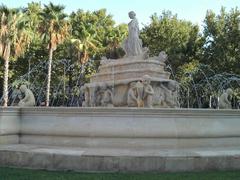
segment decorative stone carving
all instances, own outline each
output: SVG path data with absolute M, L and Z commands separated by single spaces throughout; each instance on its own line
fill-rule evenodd
M 144 107 L 152 108 L 153 100 L 154 91 L 151 85 L 150 86 L 151 81 L 151 77 L 149 75 L 145 75 L 142 77 L 143 85 L 143 97 Z
M 164 86 L 162 83 L 160 86 L 161 87 L 163 92 L 162 93 L 163 98 L 162 96 L 164 106 L 166 107 L 173 108 L 177 108 L 179 107 L 178 96 L 178 86 L 177 82 L 173 81 L 169 81 L 167 85 L 168 86 Z
M 97 86 L 95 90 L 95 96 L 94 96 L 92 101 L 94 102 L 93 106 L 101 106 L 102 104 L 102 100 L 104 92 L 105 91 L 101 88 L 103 87 Z
M 105 86 L 102 87 L 103 94 L 102 97 L 101 102 L 101 106 L 108 107 L 113 107 L 113 97 L 112 88 L 110 88 L 105 85 Z
M 164 62 L 168 59 L 168 56 L 165 51 L 162 51 L 160 52 L 158 57 L 159 61 Z
M 222 109 L 232 109 L 232 105 L 231 103 L 233 92 L 234 91 L 230 88 L 229 88 L 220 96 L 219 101 L 219 108 Z
M 127 57 L 132 56 L 137 56 L 142 54 L 142 42 L 140 38 L 139 40 L 139 29 L 138 20 L 136 19 L 136 15 L 134 11 L 130 11 L 132 12 L 129 12 L 129 18 L 132 19 L 129 23 L 128 26 L 128 35 L 127 39 L 123 42 L 123 48 L 125 52 Z
M 108 63 L 108 60 L 104 55 L 101 59 L 100 64 L 103 65 Z
M 163 63 L 165 63 L 166 60 L 167 62 L 168 56 L 165 51 L 161 51 L 158 56 L 149 57 L 146 59 L 151 60 L 155 60 L 159 61 Z
M 25 94 L 24 95 L 24 98 L 19 101 L 18 106 L 24 107 L 27 106 L 35 106 L 35 98 L 31 90 L 26 87 L 28 86 L 24 85 L 21 85 L 19 89 L 20 89 L 21 93 Z
M 138 94 L 137 89 L 136 82 L 131 82 L 130 85 L 128 92 L 127 103 L 129 108 L 130 107 L 137 107 L 138 105 Z
M 165 70 L 165 62 L 169 56 L 163 51 L 161 51 L 158 56 L 150 57 L 149 58 L 148 47 L 142 48 L 142 42 L 139 38 L 139 31 L 138 22 L 136 18 L 136 14 L 132 11 L 128 13 L 131 21 L 128 25 L 129 31 L 127 39 L 123 43 L 123 48 L 126 53 L 125 57 L 118 59 L 106 59 L 104 56 L 101 60 L 99 68 L 97 73 L 91 76 L 90 81 L 87 85 L 89 87 L 90 95 L 90 107 L 98 106 L 131 107 L 170 107 L 178 107 L 177 98 L 177 92 L 174 88 L 168 87 L 167 83 L 170 81 L 170 73 Z M 107 91 L 105 87 L 106 83 L 109 86 L 114 87 L 114 94 L 110 87 Z M 168 102 L 163 105 L 160 103 L 166 101 Z M 167 87 L 160 87 L 162 83 Z
M 144 96 L 143 98 L 144 94 L 144 86 L 142 82 L 138 81 L 136 84 L 137 92 L 137 107 L 144 107 L 144 102 L 143 100 Z
M 88 106 L 93 107 L 98 106 L 109 107 L 113 107 L 113 96 L 112 87 L 108 87 L 106 83 L 105 83 L 101 85 L 97 85 L 91 89 L 91 92 L 93 93 L 89 93 L 90 97 L 90 102 Z
M 129 107 L 144 107 L 144 103 L 143 99 L 144 93 L 144 86 L 142 82 L 138 81 L 139 82 L 131 82 L 130 85 L 128 92 L 128 94 L 127 103 Z

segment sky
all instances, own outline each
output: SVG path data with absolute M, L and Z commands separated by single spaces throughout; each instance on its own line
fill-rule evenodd
M 200 25 L 201 28 L 204 18 L 208 9 L 212 9 L 215 13 L 219 13 L 222 6 L 226 7 L 227 11 L 238 6 L 240 10 L 240 0 L 51 0 L 55 4 L 60 4 L 65 6 L 65 12 L 70 13 L 79 9 L 94 11 L 103 8 L 107 9 L 107 12 L 112 15 L 117 24 L 129 22 L 128 12 L 132 10 L 136 12 L 140 27 L 149 24 L 150 20 L 150 16 L 154 13 L 160 15 L 163 10 L 170 10 L 173 14 L 177 14 L 180 19 L 184 19 Z M 41 4 L 48 4 L 49 0 L 4 0 L 0 0 L 0 4 L 4 4 L 10 7 L 26 7 L 28 2 L 32 2 L 33 1 L 37 2 L 41 2 Z

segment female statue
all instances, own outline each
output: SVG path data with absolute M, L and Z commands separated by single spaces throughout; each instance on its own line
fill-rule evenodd
M 139 32 L 138 19 L 137 21 L 135 12 L 131 11 L 130 13 L 129 11 L 129 16 L 131 20 L 128 25 L 128 35 L 127 39 L 123 42 L 123 48 L 126 54 L 126 56 L 137 56 L 141 54 L 142 52 L 142 42 L 140 38 L 139 40 Z

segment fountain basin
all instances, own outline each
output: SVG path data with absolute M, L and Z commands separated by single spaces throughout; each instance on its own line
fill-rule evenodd
M 217 170 L 240 170 L 240 110 L 234 110 L 190 109 L 160 109 L 122 108 L 78 108 L 54 107 L 14 108 L 0 108 L 0 166 L 22 167 L 29 168 L 53 170 L 96 171 L 158 171 L 163 172 Z
M 28 144 L 37 144 L 67 146 L 94 147 L 111 147 L 115 148 L 122 147 L 147 148 L 166 148 L 203 147 L 236 146 L 240 145 L 240 110 L 234 110 L 193 109 L 160 109 L 156 108 L 152 109 L 136 108 L 80 108 L 52 107 L 48 108 L 44 107 L 36 107 L 32 108 L 1 108 L 0 130 L 1 144 L 21 143 Z

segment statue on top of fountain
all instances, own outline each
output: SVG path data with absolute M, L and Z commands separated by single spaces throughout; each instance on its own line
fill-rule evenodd
M 126 53 L 126 57 L 137 56 L 141 55 L 143 52 L 142 44 L 142 40 L 139 37 L 139 29 L 138 20 L 136 18 L 136 13 L 134 11 L 130 11 L 128 14 L 130 19 L 132 19 L 128 24 L 128 37 L 124 40 L 123 45 L 122 45 L 125 52 Z
M 166 62 L 168 59 L 168 55 L 163 51 L 160 52 L 158 56 L 150 57 L 148 47 L 142 47 L 142 41 L 139 37 L 139 27 L 135 12 L 132 11 L 128 14 L 131 20 L 128 25 L 128 37 L 122 42 L 122 47 L 125 52 L 125 56 L 118 59 L 107 59 L 106 57 L 102 57 L 98 71 L 98 72 L 90 77 L 90 82 L 86 84 L 87 90 L 85 93 L 85 101 L 82 105 L 93 107 L 97 106 L 108 107 L 142 107 L 146 108 L 159 107 L 168 107 L 179 108 L 177 87 L 178 83 L 170 79 L 170 72 L 165 71 Z

